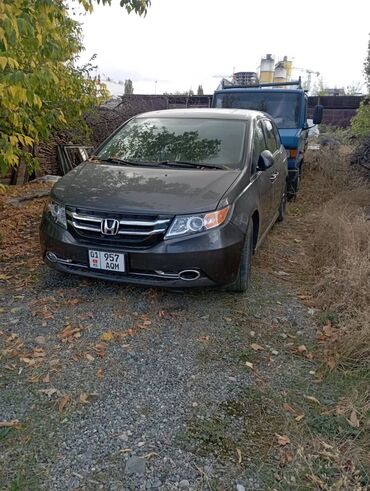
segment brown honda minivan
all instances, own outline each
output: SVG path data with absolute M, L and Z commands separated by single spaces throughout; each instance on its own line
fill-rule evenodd
M 284 217 L 286 198 L 287 158 L 274 123 L 268 115 L 261 112 L 237 109 L 186 109 L 157 111 L 139 115 L 122 124 L 96 151 L 94 156 L 71 171 L 55 184 L 45 208 L 40 229 L 42 255 L 48 265 L 60 271 L 135 284 L 169 287 L 227 285 L 232 291 L 244 291 L 248 287 L 252 255 L 274 223 Z

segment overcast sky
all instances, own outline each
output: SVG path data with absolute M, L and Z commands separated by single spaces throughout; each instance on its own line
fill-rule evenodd
M 333 0 L 312 0 L 305 2 L 297 0 L 266 0 L 262 1 L 240 0 L 153 0 L 146 17 L 141 18 L 133 14 L 128 15 L 117 0 L 113 0 L 113 6 L 96 7 L 94 13 L 83 17 L 84 43 L 86 47 L 82 62 L 96 53 L 99 72 L 116 80 L 129 78 L 133 80 L 135 93 L 154 93 L 157 79 L 157 93 L 189 90 L 190 86 L 196 92 L 198 85 L 202 84 L 206 93 L 212 93 L 218 84 L 220 76 L 229 76 L 234 71 L 256 71 L 259 65 L 261 56 L 271 52 L 278 59 L 286 55 L 293 60 L 294 66 L 318 71 L 323 75 L 324 85 L 340 87 L 364 80 L 362 72 L 370 30 L 370 0 L 337 1 Z

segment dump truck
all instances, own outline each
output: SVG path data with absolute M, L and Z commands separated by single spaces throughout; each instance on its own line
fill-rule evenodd
M 263 83 L 245 86 L 230 84 L 225 84 L 213 94 L 212 107 L 219 108 L 251 109 L 268 113 L 274 120 L 277 126 L 281 140 L 288 154 L 288 165 L 287 194 L 289 199 L 294 198 L 298 191 L 303 171 L 304 159 L 308 141 L 308 132 L 310 128 L 307 122 L 308 95 L 301 85 L 301 80 L 296 81 L 273 83 Z M 322 120 L 323 106 L 317 105 L 314 112 L 313 125 L 319 124 Z

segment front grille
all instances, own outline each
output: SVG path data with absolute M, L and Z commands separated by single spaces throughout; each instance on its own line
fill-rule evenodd
M 92 241 L 103 245 L 113 245 L 137 248 L 151 247 L 163 239 L 171 220 L 170 216 L 150 215 L 124 214 L 110 212 L 100 212 L 75 208 L 66 208 L 68 229 L 78 240 L 91 244 Z M 117 220 L 118 224 L 114 235 L 104 233 L 103 226 L 104 220 Z

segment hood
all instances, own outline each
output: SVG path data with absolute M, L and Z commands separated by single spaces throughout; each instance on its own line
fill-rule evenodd
M 297 148 L 300 135 L 301 135 L 302 129 L 292 128 L 294 129 L 279 129 L 279 132 L 282 143 L 286 148 Z
M 52 198 L 63 204 L 83 208 L 105 211 L 168 214 L 184 214 L 214 210 L 224 194 L 241 172 L 240 170 L 229 170 L 171 169 L 147 167 L 129 167 L 86 162 L 75 168 L 56 183 L 51 194 Z

